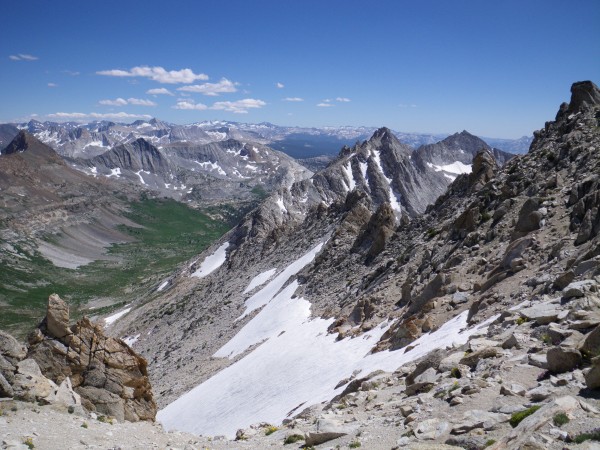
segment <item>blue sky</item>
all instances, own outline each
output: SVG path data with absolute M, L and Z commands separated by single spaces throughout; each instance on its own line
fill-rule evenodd
M 30 119 L 88 121 L 100 118 L 130 122 L 137 118 L 154 117 L 177 123 L 219 119 L 253 122 L 267 121 L 281 125 L 320 126 L 354 125 L 387 126 L 399 131 L 428 132 L 453 132 L 465 129 L 480 136 L 514 138 L 529 134 L 553 118 L 561 101 L 568 101 L 570 83 L 586 79 L 600 82 L 600 2 L 596 0 L 444 1 L 267 0 L 191 1 L 76 1 L 2 0 L 3 33 L 0 42 L 0 122 Z

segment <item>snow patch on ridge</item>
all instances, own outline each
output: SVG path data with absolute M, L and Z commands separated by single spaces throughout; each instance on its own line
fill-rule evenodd
M 356 185 L 352 171 L 352 169 L 349 161 L 340 167 L 342 168 L 342 169 L 345 175 L 347 183 L 348 191 L 351 191 L 355 189 Z
M 104 317 L 104 321 L 105 327 L 107 327 L 126 314 L 133 308 L 129 307 L 128 307 L 111 315 L 105 318 Z M 130 305 L 125 305 L 128 306 Z
M 392 185 L 392 179 L 387 177 L 384 172 L 381 163 L 380 155 L 379 151 L 375 150 L 371 152 L 373 159 L 382 175 L 386 180 L 388 184 L 389 194 L 388 192 L 389 201 L 393 211 L 396 213 L 396 217 L 400 218 L 402 210 L 397 198 L 393 190 Z
M 250 282 L 246 288 L 243 293 L 245 294 L 251 291 L 255 288 L 262 285 L 270 279 L 276 272 L 278 268 L 273 268 L 255 276 Z
M 188 392 L 159 412 L 157 418 L 167 430 L 178 430 L 204 435 L 225 435 L 233 439 L 237 430 L 258 422 L 279 423 L 300 405 L 304 408 L 330 399 L 341 392 L 345 386 L 334 389 L 338 382 L 354 373 L 357 377 L 379 369 L 390 372 L 438 348 L 464 344 L 473 333 L 483 331 L 494 318 L 467 330 L 467 310 L 432 333 L 424 335 L 412 343 L 412 350 L 386 351 L 368 354 L 391 323 L 385 322 L 359 337 L 336 341 L 338 335 L 326 333 L 333 319 L 310 318 L 310 303 L 302 298 L 291 298 L 298 284 L 294 282 L 287 287 L 230 341 L 232 349 L 240 349 L 249 342 L 265 341 L 248 355 Z
M 191 276 L 202 278 L 207 276 L 219 268 L 226 260 L 226 250 L 229 246 L 229 242 L 226 242 L 219 247 L 215 252 L 205 258 L 200 267 Z

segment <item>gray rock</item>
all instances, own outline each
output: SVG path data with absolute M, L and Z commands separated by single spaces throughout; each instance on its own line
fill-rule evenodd
M 519 349 L 523 347 L 526 341 L 526 337 L 523 333 L 513 332 L 503 341 L 501 345 L 503 349 L 508 349 L 515 348 Z
M 438 369 L 441 372 L 446 372 L 451 370 L 456 367 L 460 364 L 460 360 L 464 357 L 464 352 L 455 352 L 441 360 Z
M 500 393 L 501 395 L 510 396 L 524 396 L 526 392 L 526 388 L 519 384 L 513 383 L 509 383 L 511 384 L 503 384 L 500 389 Z
M 567 298 L 571 298 L 584 297 L 586 293 L 592 290 L 592 289 L 597 290 L 598 283 L 594 280 L 584 280 L 580 281 L 574 282 L 571 283 L 563 289 L 563 297 Z
M 574 272 L 569 270 L 560 274 L 554 281 L 554 285 L 557 289 L 562 290 L 574 280 L 575 276 Z
M 415 436 L 418 440 L 433 440 L 438 439 L 445 434 L 446 434 L 450 427 L 449 423 L 436 418 L 424 420 L 418 423 L 413 429 Z
M 13 397 L 14 393 L 14 391 L 10 383 L 6 380 L 4 376 L 0 372 L 0 397 Z
M 530 365 L 544 369 L 548 368 L 547 358 L 545 353 L 535 353 L 533 354 L 529 354 L 528 357 L 528 362 Z
M 13 337 L 7 333 L 0 330 L 0 355 L 5 356 L 11 363 L 17 362 L 25 358 L 27 352 L 26 348 Z
M 584 375 L 587 387 L 591 389 L 596 389 L 600 388 L 600 356 L 596 356 L 598 357 L 593 358 L 591 367 Z
M 593 357 L 600 355 L 600 326 L 598 326 L 587 335 L 580 348 L 580 350 L 584 355 L 588 355 Z
M 417 376 L 412 384 L 407 386 L 405 392 L 406 395 L 410 396 L 427 389 L 436 383 L 439 378 L 436 369 L 430 368 L 424 372 Z
M 476 367 L 480 360 L 483 359 L 495 357 L 498 355 L 498 349 L 495 347 L 487 347 L 480 350 L 466 355 L 460 360 L 460 364 L 468 366 L 472 369 Z
M 553 393 L 553 391 L 544 386 L 540 386 L 530 390 L 526 394 L 526 396 L 535 402 L 539 402 L 544 400 L 550 397 Z
M 521 309 L 519 312 L 521 315 L 531 321 L 535 321 L 539 325 L 545 325 L 556 321 L 561 310 L 557 309 L 555 305 L 548 303 L 542 303 L 534 305 L 528 308 Z
M 86 409 L 91 410 L 103 415 L 112 417 L 121 422 L 125 420 L 125 403 L 123 399 L 117 395 L 102 389 L 90 386 L 80 386 L 75 390 L 80 396 L 84 398 L 83 404 Z
M 487 431 L 491 430 L 499 423 L 508 421 L 509 415 L 495 413 L 482 410 L 471 410 L 466 412 L 465 412 L 460 422 L 452 428 L 451 433 L 454 434 L 463 434 L 477 428 L 482 428 Z
M 581 363 L 582 357 L 580 352 L 573 348 L 559 346 L 549 349 L 546 355 L 547 359 L 548 369 L 553 373 L 562 373 L 570 371 L 577 367 Z
M 355 431 L 355 427 L 350 427 L 335 419 L 331 419 L 319 418 L 317 422 L 315 431 L 309 431 L 305 436 L 305 444 L 309 446 L 319 445 L 323 443 L 352 433 Z

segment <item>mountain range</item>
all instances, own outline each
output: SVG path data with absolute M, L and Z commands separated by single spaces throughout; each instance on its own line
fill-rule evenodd
M 62 218 L 96 227 L 96 203 L 116 200 L 112 229 L 139 240 L 155 224 L 125 223 L 128 198 L 170 195 L 198 207 L 205 202 L 240 204 L 254 191 L 254 206 L 233 228 L 214 237 L 205 252 L 195 252 L 166 269 L 145 271 L 122 299 L 97 309 L 99 298 L 82 307 L 135 354 L 141 377 L 148 375 L 158 410 L 156 417 L 166 430 L 192 433 L 198 446 L 254 448 L 281 447 L 302 440 L 307 447 L 340 446 L 379 449 L 397 448 L 558 449 L 598 439 L 600 371 L 600 154 L 600 89 L 590 81 L 572 84 L 570 102 L 561 104 L 554 120 L 535 132 L 528 154 L 516 156 L 496 149 L 465 131 L 412 148 L 385 126 L 350 145 L 343 145 L 326 165 L 313 173 L 260 139 L 276 133 L 268 123 L 244 131 L 219 122 L 178 131 L 190 141 L 171 140 L 167 124 L 136 122 L 146 136 L 131 135 L 126 142 L 108 141 L 124 128 L 107 124 L 106 130 L 68 131 L 82 138 L 60 140 L 56 130 L 49 133 L 57 152 L 23 129 L 0 154 L 0 187 L 10 201 L 3 206 L 3 247 L 13 259 L 38 255 L 10 243 L 28 231 L 27 214 L 38 211 L 37 224 L 63 228 Z M 69 316 L 59 312 L 66 307 L 51 296 L 46 318 L 29 338 L 29 352 L 0 367 L 4 381 L 15 378 L 28 366 L 48 368 L 50 354 L 67 355 L 47 332 L 56 322 L 70 347 L 90 321 L 79 322 L 67 332 Z M 110 369 L 86 368 L 68 393 L 86 398 L 88 411 L 114 417 L 127 417 L 126 402 L 139 397 L 136 378 L 112 384 Z M 220 139 L 205 143 L 191 141 L 206 133 L 225 133 Z M 76 144 L 101 137 L 108 147 Z M 163 233 L 173 246 L 178 234 L 170 228 Z M 58 384 L 52 368 L 38 372 Z M 55 239 L 38 244 L 68 247 Z M 156 208 L 136 217 L 155 217 Z M 187 234 L 180 248 L 190 247 Z M 41 345 L 57 351 L 38 352 Z

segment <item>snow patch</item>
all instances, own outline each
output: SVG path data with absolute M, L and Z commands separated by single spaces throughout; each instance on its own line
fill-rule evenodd
M 396 213 L 396 217 L 400 219 L 401 211 L 402 211 L 401 206 L 393 190 L 392 185 L 392 179 L 387 177 L 384 172 L 381 163 L 380 155 L 379 151 L 376 150 L 372 152 L 373 159 L 382 175 L 386 180 L 388 184 L 389 196 L 389 201 L 393 211 Z
M 363 178 L 366 183 L 368 181 L 367 172 L 368 166 L 366 162 L 359 161 L 359 165 L 361 172 Z
M 204 169 L 210 170 L 211 171 L 215 170 L 221 175 L 226 176 L 226 173 L 221 167 L 218 163 L 210 161 L 202 162 L 195 161 L 198 165 Z
M 157 289 L 157 292 L 161 292 L 169 283 L 169 280 L 165 280 Z
M 111 177 L 115 176 L 116 178 L 120 178 L 121 172 L 121 170 L 118 166 L 117 168 L 111 169 L 111 173 L 106 177 Z
M 239 317 L 238 320 L 244 317 L 253 311 L 269 303 L 281 289 L 288 279 L 296 274 L 312 261 L 323 246 L 324 242 L 317 245 L 308 252 L 290 264 L 274 279 L 262 289 L 247 300 L 246 301 L 246 309 L 242 316 Z
M 348 191 L 351 191 L 355 189 L 356 185 L 352 171 L 352 169 L 349 160 L 346 164 L 342 165 L 342 169 L 346 177 Z
M 255 276 L 250 282 L 246 288 L 243 293 L 245 294 L 251 291 L 257 287 L 262 285 L 270 279 L 276 272 L 278 268 L 273 268 Z
M 129 336 L 122 338 L 123 342 L 125 342 L 128 346 L 132 347 L 135 342 L 137 342 L 140 336 L 140 334 L 136 334 L 138 335 L 130 336 Z
M 202 263 L 199 269 L 194 272 L 191 276 L 202 278 L 207 276 L 211 273 L 218 269 L 226 260 L 226 250 L 229 246 L 229 242 L 226 242 L 219 247 L 214 253 L 206 257 Z
M 265 341 L 248 355 L 193 389 L 157 413 L 157 418 L 167 430 L 180 430 L 202 435 L 225 435 L 233 439 L 237 430 L 259 422 L 278 423 L 304 408 L 331 399 L 346 387 L 333 388 L 339 381 L 355 373 L 357 378 L 378 369 L 391 372 L 437 348 L 464 344 L 472 333 L 483 331 L 492 319 L 471 329 L 467 329 L 467 311 L 462 313 L 432 333 L 425 335 L 413 342 L 411 350 L 386 351 L 370 354 L 372 348 L 391 324 L 386 321 L 359 337 L 336 341 L 338 335 L 326 333 L 333 319 L 310 318 L 310 303 L 302 298 L 291 298 L 297 286 L 295 281 L 286 288 L 262 311 L 239 332 L 247 342 L 259 340 Z
M 105 318 L 104 319 L 105 327 L 107 327 L 114 323 L 117 320 L 126 314 L 133 308 L 129 307 L 128 307 L 116 313 Z
M 278 198 L 276 202 L 276 203 L 280 210 L 284 213 L 288 213 L 288 211 L 283 201 L 283 198 L 279 197 Z

